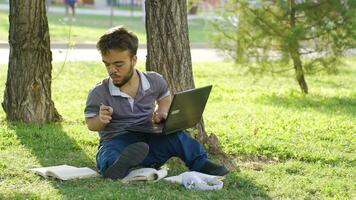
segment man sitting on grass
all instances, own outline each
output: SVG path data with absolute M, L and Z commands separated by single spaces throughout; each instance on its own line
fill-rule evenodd
M 101 37 L 97 44 L 97 47 L 101 54 L 103 62 L 105 66 L 109 76 L 95 86 L 89 93 L 86 104 L 85 111 L 85 116 L 87 125 L 90 130 L 99 132 L 100 141 L 96 159 L 99 172 L 105 177 L 113 179 L 123 178 L 129 171 L 133 167 L 137 166 L 158 168 L 164 164 L 167 160 L 174 156 L 179 157 L 190 170 L 208 174 L 221 176 L 227 174 L 228 170 L 223 166 L 214 163 L 207 159 L 207 154 L 203 147 L 185 131 L 181 131 L 167 135 L 155 135 L 129 132 L 125 130 L 126 127 L 137 124 L 141 124 L 148 121 L 159 123 L 165 119 L 171 102 L 171 97 L 167 83 L 160 74 L 153 72 L 142 72 L 136 69 L 137 57 L 138 39 L 136 35 L 121 27 L 117 27 L 110 30 Z M 157 103 L 157 109 L 154 108 Z

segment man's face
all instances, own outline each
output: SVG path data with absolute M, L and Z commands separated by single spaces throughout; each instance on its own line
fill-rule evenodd
M 120 87 L 126 84 L 132 77 L 134 72 L 134 68 L 136 64 L 137 59 L 136 55 L 132 56 L 128 50 L 123 51 L 117 50 L 110 50 L 106 55 L 102 55 L 102 60 L 106 67 L 108 73 L 112 80 L 114 85 L 118 87 Z

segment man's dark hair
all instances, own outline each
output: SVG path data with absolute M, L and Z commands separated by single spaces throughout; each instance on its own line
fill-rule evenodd
M 136 55 L 138 47 L 138 39 L 136 35 L 132 32 L 129 32 L 124 28 L 120 26 L 119 27 L 115 27 L 108 30 L 105 34 L 101 36 L 96 46 L 99 51 L 100 51 L 102 55 L 107 55 L 110 49 L 111 50 L 116 50 L 123 51 L 128 50 L 131 54 L 131 56 Z

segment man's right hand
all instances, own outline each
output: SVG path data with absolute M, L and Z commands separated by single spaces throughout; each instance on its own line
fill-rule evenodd
M 102 123 L 106 124 L 110 123 L 111 119 L 112 119 L 113 109 L 112 107 L 104 105 L 103 103 L 100 107 L 99 114 L 99 119 Z

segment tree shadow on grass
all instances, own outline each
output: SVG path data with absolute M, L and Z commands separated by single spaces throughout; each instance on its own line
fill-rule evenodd
M 47 179 L 39 177 L 35 179 L 31 176 L 26 177 L 24 181 L 30 183 L 35 183 L 37 179 L 39 183 L 50 183 L 54 190 L 58 192 L 63 199 L 161 199 L 253 199 L 258 198 L 267 199 L 271 199 L 262 188 L 257 186 L 249 179 L 235 171 L 228 174 L 224 181 L 225 187 L 219 191 L 192 191 L 185 189 L 183 185 L 169 183 L 164 181 L 160 181 L 156 183 L 145 183 L 141 182 L 129 184 L 124 184 L 119 181 L 114 181 L 101 178 L 92 178 L 79 180 L 61 181 L 53 178 Z M 7 126 L 14 130 L 20 143 L 34 155 L 41 166 L 48 166 L 66 164 L 80 167 L 85 166 L 95 169 L 95 158 L 88 155 L 81 147 L 76 140 L 70 137 L 63 129 L 60 124 L 55 123 L 45 124 L 28 124 L 14 123 Z M 26 198 L 32 199 L 43 198 L 59 198 L 54 194 L 48 194 L 52 191 L 37 191 L 42 186 L 34 186 L 34 191 L 25 189 L 21 192 L 17 192 L 11 193 L 12 197 L 19 199 Z M 169 176 L 176 175 L 187 170 L 184 165 L 179 159 L 176 158 L 169 161 L 167 165 L 171 168 Z M 96 148 L 96 142 L 93 147 Z
M 65 164 L 76 166 L 87 166 L 93 168 L 95 168 L 94 158 L 92 158 L 87 155 L 73 138 L 69 137 L 67 133 L 63 131 L 62 127 L 59 123 L 39 124 L 27 124 L 17 123 L 8 126 L 14 129 L 20 142 L 28 149 L 31 151 L 32 155 L 34 155 L 42 166 L 60 165 Z
M 60 123 L 34 124 L 12 123 L 8 123 L 8 127 L 16 132 L 17 137 L 20 142 L 36 159 L 40 165 L 33 163 L 33 167 L 61 165 L 65 164 L 80 167 L 89 167 L 93 169 L 96 169 L 94 157 L 88 155 L 80 146 L 75 139 L 71 138 L 63 129 Z M 53 178 L 45 179 L 40 180 L 42 181 L 46 181 L 52 184 L 53 187 L 59 191 L 64 198 L 67 196 L 68 191 L 75 191 L 77 188 L 79 192 L 74 192 L 79 196 L 83 189 L 88 187 L 87 183 L 90 183 L 89 179 L 79 180 L 61 181 Z M 23 198 L 32 197 L 33 194 L 23 193 Z M 82 183 L 76 188 L 70 186 L 76 183 Z M 14 193 L 14 195 L 22 196 L 21 193 Z M 96 148 L 96 143 L 91 144 Z M 98 180 L 98 178 L 92 178 L 90 179 Z M 26 168 L 30 166 L 22 166 Z
M 236 168 L 226 175 L 223 181 L 224 183 L 223 189 L 218 191 L 193 191 L 185 189 L 184 186 L 179 186 L 181 191 L 182 196 L 186 197 L 181 199 L 267 199 L 265 200 L 271 199 L 266 192 L 266 190 L 261 187 L 256 185 L 251 179 L 243 175 L 238 168 Z M 169 176 L 177 175 L 188 170 L 184 165 L 184 164 L 179 158 L 173 158 L 168 161 L 166 165 L 169 169 Z M 175 199 L 174 193 L 172 197 L 168 195 L 169 199 Z M 214 162 L 217 158 L 214 155 Z
M 270 103 L 275 106 L 280 106 L 294 109 L 298 110 L 307 109 L 311 109 L 317 112 L 320 112 L 328 114 L 339 115 L 337 114 L 345 115 L 353 117 L 356 117 L 356 97 L 328 97 L 312 94 L 307 95 L 309 96 L 298 96 L 294 95 L 284 96 L 279 96 L 273 95 L 269 96 L 265 96 L 261 98 L 262 102 L 265 103 L 265 102 Z

